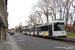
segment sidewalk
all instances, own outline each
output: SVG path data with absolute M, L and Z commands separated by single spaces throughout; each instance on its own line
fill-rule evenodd
M 71 38 L 75 39 L 75 36 L 67 36 L 67 38 Z
M 10 36 L 7 32 L 7 36 L 6 39 L 1 46 L 1 50 L 20 50 L 13 38 L 14 37 Z

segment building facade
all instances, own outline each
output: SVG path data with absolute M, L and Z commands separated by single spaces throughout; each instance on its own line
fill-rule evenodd
M 7 10 L 7 0 L 0 0 L 0 45 L 5 39 L 6 41 L 6 31 L 8 27 L 8 23 L 7 18 L 8 15 Z

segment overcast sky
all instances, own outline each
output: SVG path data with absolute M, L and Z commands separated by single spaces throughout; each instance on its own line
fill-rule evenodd
M 20 22 L 22 22 L 22 25 L 26 25 L 26 23 L 24 23 L 28 20 L 28 16 L 30 12 L 31 8 L 35 3 L 36 5 L 37 0 L 8 0 L 8 7 L 7 5 L 8 9 L 8 14 L 9 12 L 8 16 L 8 20 L 9 28 L 12 28 L 18 25 L 19 25 Z
M 8 7 L 7 5 L 8 9 L 8 14 L 9 12 L 8 16 L 8 20 L 9 28 L 14 28 L 14 27 L 19 25 L 19 24 L 21 21 L 23 26 L 28 25 L 25 23 L 28 19 L 28 17 L 30 13 L 32 6 L 37 3 L 38 0 L 8 0 Z M 75 4 L 74 5 L 75 2 L 73 2 L 74 6 Z M 60 14 L 58 14 L 59 16 L 60 16 Z M 59 18 L 60 18 L 60 17 L 59 17 Z

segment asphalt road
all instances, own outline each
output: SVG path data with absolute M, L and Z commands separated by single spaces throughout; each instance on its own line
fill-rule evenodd
M 31 36 L 19 34 L 14 34 L 16 35 L 11 35 L 15 40 L 17 44 L 21 50 L 75 50 L 75 45 L 67 43 L 54 40 L 43 38 Z

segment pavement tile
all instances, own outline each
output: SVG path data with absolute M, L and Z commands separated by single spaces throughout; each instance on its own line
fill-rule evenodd
M 6 39 L 1 46 L 1 50 L 20 50 L 17 45 L 13 38 L 12 39 L 12 35 L 11 37 L 7 32 L 7 36 Z
M 75 40 L 75 36 L 67 36 L 67 38 L 74 38 Z

